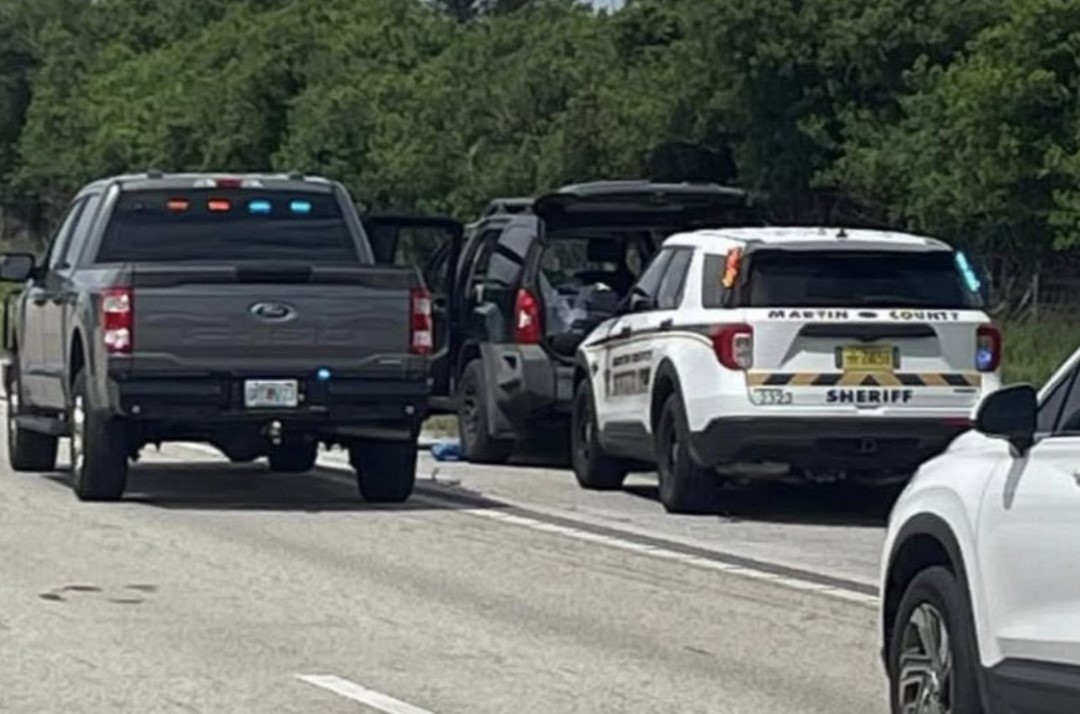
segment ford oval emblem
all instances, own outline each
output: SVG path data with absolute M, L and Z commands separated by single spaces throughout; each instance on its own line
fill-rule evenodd
M 249 309 L 252 315 L 261 320 L 269 322 L 285 322 L 294 319 L 297 314 L 295 309 L 287 304 L 276 302 L 260 302 L 252 305 Z

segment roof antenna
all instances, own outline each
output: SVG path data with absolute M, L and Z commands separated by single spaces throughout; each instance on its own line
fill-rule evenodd
M 845 228 L 841 227 L 838 232 L 836 237 L 839 239 L 844 239 L 848 238 Z
M 287 175 L 289 180 L 298 181 L 302 181 L 306 178 L 304 172 L 297 170 L 292 170 Z
M 159 169 L 153 168 L 149 168 L 146 173 L 148 178 L 153 179 L 160 179 L 164 176 L 163 172 Z

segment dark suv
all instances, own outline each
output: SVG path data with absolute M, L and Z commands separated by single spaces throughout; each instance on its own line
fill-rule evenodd
M 418 260 L 434 300 L 436 338 L 433 359 L 433 411 L 458 413 L 463 452 L 470 461 L 495 463 L 507 460 L 516 442 L 536 434 L 565 433 L 573 391 L 574 354 L 578 345 L 595 325 L 613 314 L 665 237 L 684 228 L 762 225 L 762 216 L 745 192 L 712 184 L 658 184 L 641 181 L 618 181 L 571 185 L 541 197 L 496 199 L 478 220 L 466 227 L 460 240 L 437 240 L 417 234 L 398 241 L 383 239 L 382 245 L 428 245 L 420 254 L 403 248 L 379 257 L 384 261 L 402 263 Z M 431 228 L 453 233 L 453 224 L 432 218 Z M 394 224 L 383 219 L 387 231 Z

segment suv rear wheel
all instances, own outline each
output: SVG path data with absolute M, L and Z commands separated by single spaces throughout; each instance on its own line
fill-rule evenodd
M 589 382 L 586 378 L 580 383 L 575 391 L 571 422 L 571 452 L 574 472 L 578 482 L 583 488 L 595 490 L 613 490 L 621 487 L 628 472 L 627 464 L 623 460 L 612 457 L 606 454 L 599 442 L 592 390 Z
M 700 467 L 693 461 L 689 446 L 689 431 L 681 398 L 678 394 L 672 394 L 665 401 L 655 428 L 656 456 L 659 478 L 659 491 L 660 501 L 669 513 L 698 514 L 712 512 L 718 478 L 714 471 Z
M 24 472 L 50 471 L 55 469 L 58 449 L 58 437 L 28 430 L 17 425 L 16 418 L 19 414 L 21 403 L 21 390 L 17 369 L 13 362 L 9 369 L 6 390 L 6 413 L 9 463 L 13 470 Z
M 350 463 L 357 472 L 358 485 L 361 495 L 366 501 L 374 503 L 398 503 L 406 501 L 414 490 L 418 445 L 415 439 L 410 441 L 368 441 L 356 442 L 349 446 Z
M 129 463 L 129 449 L 127 429 L 124 423 L 93 407 L 88 395 L 85 372 L 80 371 L 74 381 L 69 422 L 71 426 L 70 453 L 73 486 L 78 499 L 85 501 L 114 501 L 119 499 L 125 490 Z
M 484 386 L 482 365 L 479 359 L 471 361 L 465 368 L 459 381 L 457 405 L 459 433 L 463 455 L 469 462 L 496 464 L 505 463 L 513 452 L 514 445 L 512 441 L 492 438 L 489 433 L 490 418 L 488 412 L 486 390 Z
M 895 714 L 918 713 L 981 714 L 976 673 L 977 656 L 971 616 L 966 595 L 953 574 L 944 567 L 931 567 L 918 574 L 912 581 L 902 597 L 893 629 L 888 660 L 891 710 Z

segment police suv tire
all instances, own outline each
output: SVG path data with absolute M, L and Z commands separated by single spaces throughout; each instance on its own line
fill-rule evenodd
M 682 401 L 678 394 L 672 394 L 665 401 L 655 428 L 655 438 L 656 458 L 659 476 L 659 494 L 661 503 L 669 513 L 688 514 L 710 513 L 713 509 L 715 492 L 718 484 L 715 472 L 701 467 L 695 463 L 690 453 L 689 432 Z
M 365 441 L 357 442 L 349 446 L 350 462 L 357 473 L 358 488 L 362 497 L 370 503 L 400 503 L 406 501 L 412 493 L 415 485 L 417 454 L 418 450 L 417 441 L 415 439 L 408 441 Z
M 270 471 L 277 473 L 306 473 L 313 469 L 317 460 L 318 452 L 318 442 L 312 441 L 295 440 L 285 442 L 277 446 L 271 446 L 267 455 Z
M 106 502 L 120 500 L 126 487 L 129 462 L 129 451 L 128 432 L 124 422 L 93 406 L 87 390 L 85 372 L 80 372 L 75 378 L 72 393 L 73 404 L 69 421 L 72 429 L 71 448 L 72 483 L 75 494 L 81 501 Z M 78 458 L 76 448 L 81 441 L 82 457 Z M 82 414 L 77 417 L 77 407 L 81 403 Z
M 492 438 L 489 433 L 490 422 L 481 361 L 476 359 L 468 363 L 463 371 L 458 387 L 457 407 L 459 435 L 463 457 L 469 462 L 492 464 L 502 464 L 509 460 L 515 444 L 511 441 Z
M 571 454 L 573 470 L 580 487 L 592 490 L 613 490 L 621 488 L 629 470 L 625 461 L 610 456 L 604 452 L 598 438 L 598 429 L 591 385 L 587 379 L 582 380 L 575 391 L 571 419 Z
M 914 577 L 903 594 L 895 617 L 888 653 L 888 669 L 891 713 L 901 714 L 899 676 L 905 644 L 905 631 L 915 611 L 928 604 L 940 614 L 948 635 L 950 652 L 952 660 L 951 714 L 984 714 L 980 699 L 977 668 L 979 661 L 973 621 L 968 597 L 955 575 L 945 567 L 935 566 L 923 570 Z
M 8 366 L 9 373 L 6 386 L 8 447 L 9 463 L 13 470 L 21 472 L 37 472 L 54 470 L 56 466 L 59 438 L 19 427 L 16 422 L 21 398 L 20 386 L 15 365 Z

